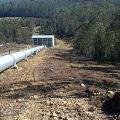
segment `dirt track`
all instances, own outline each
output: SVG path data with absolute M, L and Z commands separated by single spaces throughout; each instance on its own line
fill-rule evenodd
M 96 65 L 95 63 L 83 62 L 75 56 L 72 56 L 72 54 L 70 46 L 66 44 L 61 41 L 59 41 L 58 45 L 54 48 L 44 50 L 36 56 L 29 58 L 29 62 L 25 61 L 18 64 L 18 70 L 9 69 L 0 75 L 0 89 L 1 93 L 0 112 L 1 120 L 105 120 L 109 119 L 108 116 L 104 115 L 101 110 L 97 107 L 93 106 L 92 104 L 97 104 L 96 101 L 90 104 L 89 99 L 89 94 L 84 91 L 88 88 L 90 89 L 95 93 L 103 93 L 108 89 L 113 89 L 112 87 L 106 88 L 110 85 L 114 85 L 114 81 L 118 81 L 115 85 L 119 85 L 120 75 L 119 77 L 120 70 L 114 66 L 110 65 Z M 91 107 L 95 109 L 93 111 L 89 110 Z M 80 84 L 84 83 L 85 87 Z M 100 86 L 105 83 L 102 87 Z M 76 62 L 78 61 L 81 62 L 81 63 Z

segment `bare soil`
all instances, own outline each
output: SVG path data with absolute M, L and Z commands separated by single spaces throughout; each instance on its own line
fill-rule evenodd
M 0 46 L 0 56 L 4 55 L 9 54 L 9 50 L 12 54 L 12 52 L 16 52 L 22 50 L 22 49 L 26 49 L 32 46 L 30 45 L 21 44 L 11 43 L 5 43 L 7 44 L 2 44 L 4 45 Z
M 1 95 L 0 104 L 0 119 L 3 120 L 119 120 L 119 115 L 114 115 L 108 114 L 101 110 L 101 108 L 107 94 L 107 91 L 112 91 L 114 92 L 120 89 L 120 68 L 117 66 L 105 64 L 103 65 L 99 65 L 95 62 L 89 60 L 85 60 L 82 56 L 75 55 L 70 46 L 62 41 L 57 41 L 57 45 L 53 48 L 46 49 L 42 51 L 36 56 L 30 57 L 28 62 L 24 61 L 18 64 L 18 70 L 13 69 L 9 69 L 0 74 L 0 97 Z

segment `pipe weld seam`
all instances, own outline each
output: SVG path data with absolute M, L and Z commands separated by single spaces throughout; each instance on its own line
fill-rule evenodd
M 14 61 L 13 65 L 16 65 L 16 61 L 15 57 L 11 54 L 10 53 L 10 57 L 11 55 Z

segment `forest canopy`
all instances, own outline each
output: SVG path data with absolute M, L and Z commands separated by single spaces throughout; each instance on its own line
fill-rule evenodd
M 120 0 L 14 0 L 6 1 L 0 1 L 0 18 L 1 16 L 0 23 L 0 41 L 3 42 L 29 43 L 31 35 L 34 33 L 34 28 L 38 28 L 37 30 L 39 34 L 53 34 L 59 37 L 68 38 L 68 40 L 73 46 L 74 50 L 78 53 L 91 58 L 99 62 L 104 61 L 120 61 L 120 5 Z M 11 17 L 15 19 L 13 19 L 5 18 L 7 17 Z

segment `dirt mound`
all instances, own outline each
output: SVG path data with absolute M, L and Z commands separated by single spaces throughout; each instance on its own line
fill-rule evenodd
M 103 104 L 102 108 L 103 110 L 104 111 L 109 114 L 115 114 L 119 115 L 120 113 L 120 91 L 118 92 L 117 92 L 111 97 L 107 98 Z

